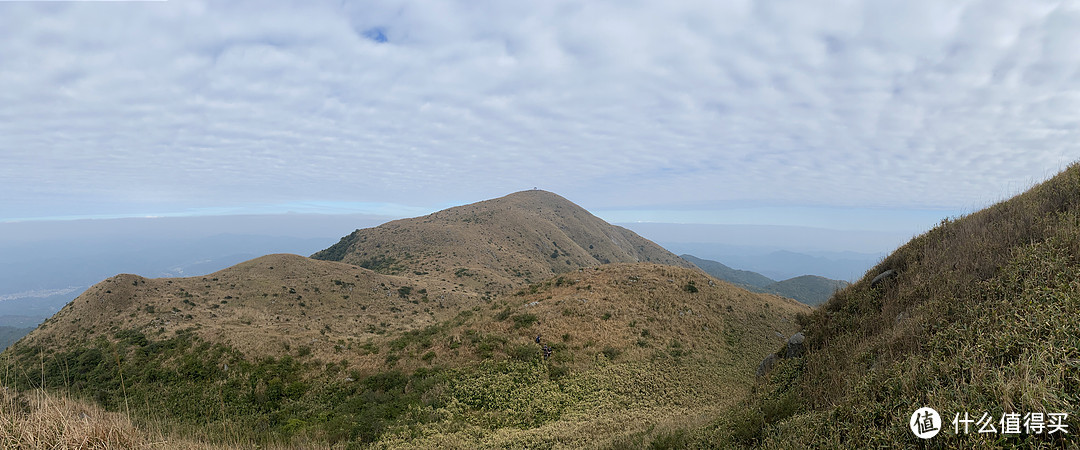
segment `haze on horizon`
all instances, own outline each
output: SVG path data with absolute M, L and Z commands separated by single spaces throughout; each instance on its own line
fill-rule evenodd
M 176 0 L 165 2 L 0 2 L 0 172 L 0 225 L 64 220 L 145 217 L 240 217 L 291 213 L 329 215 L 358 214 L 388 219 L 415 216 L 536 186 L 560 194 L 613 223 L 645 222 L 718 226 L 770 226 L 777 240 L 799 239 L 797 229 L 831 230 L 818 247 L 842 250 L 845 232 L 877 233 L 860 251 L 883 252 L 941 221 L 1007 198 L 1080 159 L 1078 139 L 1080 9 L 1068 2 L 943 2 L 695 1 L 627 5 L 617 2 L 518 4 L 466 2 L 424 3 L 405 1 L 273 3 Z

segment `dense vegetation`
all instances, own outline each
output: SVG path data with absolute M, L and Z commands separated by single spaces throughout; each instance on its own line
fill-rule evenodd
M 208 425 L 220 429 L 222 439 L 241 435 L 256 442 L 307 432 L 331 443 L 340 441 L 373 442 L 391 425 L 402 426 L 433 420 L 434 416 L 423 411 L 444 406 L 449 396 L 432 395 L 432 388 L 446 389 L 447 373 L 443 370 L 418 369 L 408 374 L 391 370 L 363 377 L 348 370 L 348 360 L 326 363 L 302 357 L 286 356 L 249 361 L 225 345 L 205 343 L 189 332 L 158 340 L 133 330 L 116 332 L 113 340 L 102 339 L 60 352 L 27 346 L 17 348 L 4 363 L 4 373 L 15 373 L 8 381 L 23 390 L 38 387 L 65 387 L 73 395 L 90 398 L 107 409 L 134 412 L 133 416 L 167 420 L 191 426 Z

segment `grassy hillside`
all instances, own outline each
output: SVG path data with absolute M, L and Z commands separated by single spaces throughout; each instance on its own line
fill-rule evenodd
M 1080 193 L 1080 167 L 1075 166 L 1017 197 L 956 220 L 948 220 L 898 249 L 858 282 L 842 291 L 802 322 L 810 351 L 804 358 L 783 359 L 749 399 L 710 426 L 697 430 L 699 441 L 711 445 L 758 445 L 771 448 L 908 447 L 920 446 L 978 448 L 993 447 L 1076 448 L 1080 399 Z M 1015 434 L 954 432 L 952 420 L 967 411 L 976 420 L 988 412 L 997 428 L 1004 414 L 1068 413 L 1069 434 L 1023 433 Z M 907 427 L 912 413 L 923 405 L 935 408 L 945 420 L 942 432 L 927 443 L 915 437 Z M 872 285 L 873 278 L 889 269 L 898 274 Z
M 187 332 L 204 340 L 228 345 L 250 356 L 275 356 L 302 347 L 318 356 L 334 355 L 336 346 L 356 345 L 391 332 L 401 332 L 423 327 L 449 318 L 479 302 L 478 295 L 442 281 L 379 274 L 356 266 L 283 254 L 261 257 L 203 277 L 149 279 L 133 275 L 118 275 L 93 286 L 26 337 L 25 344 L 51 346 L 68 341 L 79 342 L 89 341 L 104 332 L 133 329 L 154 336 L 174 336 Z M 383 361 L 371 357 L 354 360 L 353 364 L 376 367 Z
M 552 275 L 607 263 L 649 262 L 687 267 L 692 265 L 629 230 L 608 224 L 580 207 L 553 193 L 537 190 L 519 192 L 495 199 L 443 210 L 427 216 L 394 221 L 372 228 L 357 230 L 333 246 L 311 256 L 316 259 L 346 262 L 387 274 L 406 274 L 427 275 L 466 286 L 479 292 L 498 292 L 520 284 L 540 281 Z
M 770 293 L 794 299 L 808 305 L 815 306 L 822 304 L 836 292 L 850 284 L 844 281 L 835 280 L 813 275 L 806 275 L 792 278 L 778 282 L 755 272 L 733 269 L 719 262 L 699 258 L 685 254 L 680 257 L 692 263 L 717 279 L 735 284 L 753 292 Z
M 121 298 L 97 298 L 95 289 L 2 356 L 4 383 L 21 388 L 59 388 L 78 398 L 89 398 L 109 410 L 129 411 L 137 424 L 170 424 L 166 435 L 196 435 L 199 441 L 260 443 L 296 440 L 332 444 L 380 442 L 384 445 L 546 446 L 560 443 L 651 442 L 681 423 L 706 424 L 720 408 L 746 395 L 755 365 L 783 336 L 794 332 L 796 315 L 809 309 L 789 299 L 752 293 L 718 282 L 695 270 L 644 263 L 584 269 L 530 285 L 511 295 L 476 302 L 451 317 L 408 330 L 373 333 L 367 338 L 284 338 L 304 328 L 277 328 L 242 298 L 227 305 L 254 316 L 251 325 L 224 320 L 213 326 L 202 299 L 184 297 L 198 306 L 165 315 L 175 318 L 193 313 L 188 327 L 172 326 L 138 311 L 140 294 L 170 280 L 146 280 L 121 276 L 100 289 L 130 291 Z M 115 319 L 78 313 L 95 300 L 126 313 Z M 331 276 L 340 263 L 309 261 Z M 536 337 L 554 350 L 550 358 L 543 358 Z M 277 270 L 288 267 L 289 257 L 271 257 Z M 92 331 L 79 322 L 103 319 Z M 225 271 L 214 274 L 221 281 L 232 280 Z M 331 351 L 317 351 L 317 346 L 332 344 Z M 278 346 L 276 357 L 262 352 Z M 230 314 L 214 308 L 220 318 Z M 248 265 L 269 264 L 258 259 Z M 391 295 L 388 304 L 402 300 Z

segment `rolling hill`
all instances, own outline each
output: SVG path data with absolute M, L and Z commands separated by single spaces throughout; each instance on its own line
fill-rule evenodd
M 850 284 L 840 280 L 835 280 L 813 275 L 805 275 L 783 280 L 778 282 L 758 273 L 750 271 L 733 269 L 719 262 L 703 259 L 684 253 L 681 258 L 692 263 L 706 272 L 720 280 L 730 282 L 753 292 L 770 293 L 794 299 L 811 306 L 816 306 L 825 302 L 837 291 Z
M 355 232 L 311 258 L 284 254 L 263 256 L 201 277 L 152 279 L 122 274 L 97 283 L 0 356 L 1 383 L 21 389 L 43 388 L 125 413 L 140 427 L 217 444 L 258 445 L 302 445 L 461 446 L 642 445 L 665 438 L 679 424 L 707 424 L 722 407 L 732 405 L 749 392 L 757 362 L 796 328 L 797 317 L 810 309 L 787 298 L 750 292 L 715 280 L 651 242 L 606 223 L 555 194 L 531 191 Z

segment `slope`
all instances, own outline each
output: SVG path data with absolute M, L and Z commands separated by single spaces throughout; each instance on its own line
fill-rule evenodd
M 133 330 L 151 336 L 174 336 L 190 333 L 202 340 L 224 344 L 252 357 L 278 356 L 290 348 L 304 348 L 318 356 L 333 355 L 335 345 L 347 345 L 386 334 L 419 328 L 457 314 L 464 304 L 478 301 L 475 294 L 437 280 L 386 275 L 343 263 L 313 260 L 296 255 L 281 254 L 260 257 L 203 277 L 150 279 L 130 274 L 117 275 L 91 287 L 24 339 L 24 345 L 51 347 L 90 341 L 108 330 Z M 372 357 L 355 359 L 352 364 L 374 367 L 382 362 Z
M 789 299 L 747 292 L 694 270 L 646 263 L 606 265 L 556 276 L 500 298 L 461 298 L 456 309 L 408 330 L 361 320 L 350 328 L 354 311 L 330 302 L 343 291 L 313 290 L 317 279 L 334 280 L 353 272 L 354 293 L 376 287 L 378 299 L 347 299 L 377 312 L 406 306 L 431 307 L 435 302 L 411 304 L 390 284 L 395 278 L 360 269 L 347 273 L 348 265 L 276 254 L 250 262 L 233 272 L 221 271 L 205 278 L 154 280 L 119 275 L 94 288 L 0 357 L 7 383 L 26 389 L 44 386 L 91 399 L 110 410 L 131 410 L 136 423 L 168 423 L 179 429 L 223 430 L 204 439 L 260 444 L 270 440 L 371 443 L 378 441 L 387 446 L 510 446 L 593 445 L 650 439 L 680 423 L 706 423 L 723 406 L 732 404 L 747 393 L 755 365 L 783 336 L 793 332 L 797 315 L 810 309 Z M 267 278 L 240 285 L 255 267 L 268 272 L 272 263 L 274 272 L 292 274 L 295 287 Z M 216 295 L 231 291 L 191 291 L 192 283 L 201 288 L 219 283 L 239 294 L 221 304 Z M 147 311 L 148 294 L 169 288 L 169 300 Z M 536 337 L 554 351 L 544 359 Z M 280 296 L 257 294 L 261 285 Z M 291 288 L 304 299 L 284 296 Z
M 748 444 L 782 448 L 903 447 L 921 446 L 979 448 L 995 447 L 1076 448 L 1080 399 L 1080 239 L 1080 166 L 1074 164 L 1062 173 L 1016 197 L 957 220 L 943 220 L 940 225 L 896 250 L 860 281 L 841 291 L 802 322 L 809 350 L 804 358 L 784 359 L 749 400 L 700 432 L 697 438 L 712 445 Z M 943 419 L 940 434 L 926 442 L 908 430 L 912 414 L 924 405 L 935 409 Z M 1061 423 L 1068 433 L 1020 424 L 1013 432 L 1004 433 L 1005 419 L 1050 424 L 1057 412 L 1069 415 Z M 964 415 L 975 421 L 964 431 Z
M 394 221 L 372 228 L 357 230 L 329 248 L 311 255 L 315 259 L 341 261 L 389 274 L 432 274 L 440 279 L 462 284 L 480 292 L 501 292 L 520 284 L 543 280 L 552 275 L 601 264 L 621 262 L 650 262 L 686 267 L 692 266 L 659 246 L 626 229 L 608 224 L 580 207 L 555 194 L 538 189 L 514 193 L 503 197 L 440 211 L 427 216 Z

